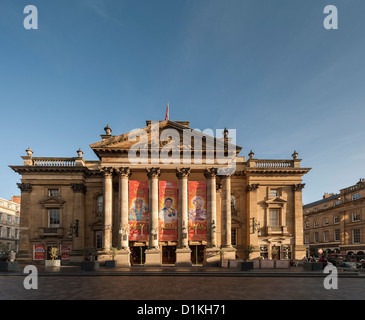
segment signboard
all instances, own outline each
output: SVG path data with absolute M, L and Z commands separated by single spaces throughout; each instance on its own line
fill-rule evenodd
M 129 181 L 129 241 L 148 241 L 148 235 L 149 211 L 148 206 L 149 200 L 148 185 L 148 181 Z
M 178 219 L 177 220 L 178 208 L 178 198 L 177 181 L 170 182 L 166 181 L 159 181 L 159 241 L 177 241 Z
M 70 244 L 61 244 L 61 258 L 62 260 L 69 259 L 69 256 L 71 252 L 72 245 Z
M 206 206 L 207 202 L 206 187 L 206 181 L 189 181 L 188 194 L 188 202 L 189 236 L 189 241 L 203 241 L 207 239 L 207 210 Z
M 33 260 L 45 260 L 45 248 L 43 244 L 37 244 L 33 245 Z

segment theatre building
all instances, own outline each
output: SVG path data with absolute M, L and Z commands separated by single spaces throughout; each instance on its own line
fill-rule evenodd
M 20 234 L 18 259 L 35 262 L 48 259 L 51 247 L 58 247 L 64 263 L 82 261 L 85 246 L 97 248 L 99 261 L 111 260 L 109 253 L 112 247 L 118 249 L 115 258 L 120 266 L 173 264 L 177 266 L 197 264 L 216 265 L 221 258 L 244 258 L 248 248 L 254 248 L 249 258 L 282 259 L 302 259 L 306 252 L 303 242 L 302 192 L 304 185 L 301 178 L 311 169 L 302 167 L 295 151 L 289 159 L 273 160 L 256 159 L 252 150 L 247 157 L 239 156 L 242 148 L 234 144 L 230 131 L 225 129 L 220 137 L 200 132 L 189 127 L 189 121 L 148 121 L 137 135 L 133 132 L 113 136 L 108 125 L 100 141 L 89 145 L 97 157 L 98 161 L 88 161 L 83 158 L 83 153 L 80 148 L 74 158 L 34 157 L 32 149 L 28 148 L 23 165 L 11 165 L 12 169 L 21 175 L 21 203 Z

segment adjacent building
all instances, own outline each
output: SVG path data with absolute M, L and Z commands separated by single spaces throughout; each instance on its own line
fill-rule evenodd
M 83 158 L 83 153 L 80 148 L 74 158 L 34 157 L 32 149 L 28 148 L 23 165 L 11 165 L 12 169 L 21 175 L 21 181 L 18 185 L 21 191 L 21 227 L 18 259 L 40 261 L 46 259 L 51 247 L 57 246 L 64 261 L 81 261 L 84 247 L 93 247 L 99 250 L 99 260 L 109 260 L 108 252 L 112 246 L 118 248 L 116 259 L 120 265 L 140 264 L 151 265 L 171 264 L 180 265 L 204 264 L 213 266 L 221 258 L 243 258 L 249 246 L 253 247 L 251 258 L 263 257 L 267 259 L 302 259 L 306 252 L 303 242 L 302 193 L 304 185 L 301 178 L 311 169 L 302 167 L 295 151 L 290 159 L 256 159 L 252 150 L 246 158 L 239 155 L 242 148 L 231 143 L 230 132 L 226 129 L 221 137 L 215 137 L 190 128 L 189 121 L 162 121 L 147 121 L 136 138 L 135 132 L 113 135 L 111 128 L 107 126 L 101 140 L 90 145 L 99 160 L 88 161 Z M 185 152 L 192 157 L 186 162 Z M 186 134 L 193 135 L 186 140 Z M 234 150 L 231 157 L 229 150 Z M 234 168 L 231 172 L 227 167 Z M 222 160 L 227 159 L 227 165 Z
M 3 249 L 12 250 L 16 252 L 18 251 L 19 232 L 20 210 L 20 197 L 14 195 L 11 200 L 0 198 L 0 250 Z
M 345 255 L 352 255 L 365 256 L 365 179 L 360 179 L 358 183 L 340 190 L 340 192 L 335 194 L 324 194 L 322 199 L 312 203 L 307 204 L 303 206 L 304 222 L 304 242 L 309 254 L 310 252 L 317 253 L 319 249 L 320 252 L 339 253 Z

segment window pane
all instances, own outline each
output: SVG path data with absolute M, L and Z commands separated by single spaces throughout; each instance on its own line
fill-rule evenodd
M 49 227 L 59 227 L 59 209 L 52 209 L 50 210 L 49 211 Z
M 277 209 L 270 209 L 269 214 L 269 225 L 272 226 L 278 226 L 279 224 L 279 213 Z

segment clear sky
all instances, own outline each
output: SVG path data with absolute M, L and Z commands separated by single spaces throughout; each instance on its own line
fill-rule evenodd
M 77 148 L 81 147 L 87 160 L 97 160 L 89 145 L 99 140 L 107 123 L 116 135 L 145 126 L 145 120 L 164 120 L 167 101 L 170 101 L 170 120 L 189 120 L 193 128 L 208 129 L 232 128 L 237 130 L 237 144 L 243 148 L 240 155 L 245 157 L 252 148 L 257 158 L 290 159 L 294 149 L 298 152 L 303 166 L 313 168 L 304 178 L 303 203 L 319 200 L 325 192 L 337 192 L 342 188 L 354 184 L 365 175 L 365 125 L 365 62 L 365 0 L 99 0 L 2 0 L 0 14 L 0 98 L 1 118 L 0 197 L 7 199 L 21 193 L 16 184 L 21 178 L 7 166 L 20 164 L 26 148 L 31 147 L 35 156 L 75 157 Z M 323 10 L 326 5 L 337 5 L 339 24 L 339 30 L 325 30 L 323 26 L 324 15 Z M 26 30 L 23 25 L 25 5 L 34 4 L 38 10 L 38 30 Z

